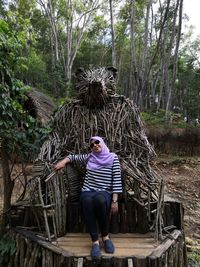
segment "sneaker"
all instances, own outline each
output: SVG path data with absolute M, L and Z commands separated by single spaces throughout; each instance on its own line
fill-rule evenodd
M 94 258 L 99 258 L 101 254 L 100 250 L 100 246 L 97 244 L 93 244 L 91 250 L 91 257 Z
M 107 253 L 114 253 L 115 249 L 115 248 L 111 240 L 109 239 L 107 239 L 103 241 L 106 254 Z

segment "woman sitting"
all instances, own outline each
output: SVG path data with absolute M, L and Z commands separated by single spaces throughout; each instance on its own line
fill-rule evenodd
M 84 219 L 87 228 L 90 234 L 92 241 L 91 256 L 94 258 L 100 258 L 100 251 L 99 238 L 97 224 L 98 222 L 106 254 L 107 253 L 114 253 L 115 248 L 109 237 L 108 230 L 109 232 L 109 213 L 118 213 L 118 194 L 122 192 L 121 172 L 119 160 L 117 154 L 111 153 L 101 137 L 95 136 L 90 138 L 90 143 L 91 153 L 87 154 L 73 155 L 69 155 L 54 166 L 56 170 L 62 169 L 67 164 L 71 162 L 80 162 L 86 164 L 86 172 L 80 197 L 80 201 Z

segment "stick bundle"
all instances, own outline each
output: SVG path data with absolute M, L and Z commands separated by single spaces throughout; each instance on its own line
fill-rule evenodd
M 64 104 L 54 117 L 54 125 L 53 130 L 48 139 L 43 145 L 37 160 L 34 166 L 33 178 L 30 184 L 30 191 L 35 193 L 28 196 L 32 196 L 33 203 L 42 204 L 44 211 L 44 218 L 51 216 L 51 223 L 53 226 L 55 236 L 63 234 L 65 230 L 66 214 L 66 200 L 74 201 L 77 200 L 85 170 L 83 166 L 75 166 L 74 171 L 68 168 L 62 173 L 53 171 L 52 165 L 70 153 L 88 153 L 88 142 L 91 136 L 100 136 L 104 138 L 110 150 L 118 155 L 121 161 L 124 195 L 125 201 L 134 200 L 142 207 L 146 208 L 150 225 L 155 229 L 157 237 L 159 235 L 162 222 L 161 218 L 163 195 L 162 179 L 154 172 L 150 166 L 150 161 L 155 155 L 153 148 L 149 143 L 146 136 L 144 126 L 140 118 L 138 109 L 132 101 L 123 96 L 114 94 L 110 87 L 114 80 L 109 74 L 105 83 L 93 83 L 95 79 L 92 80 L 91 73 L 87 72 L 88 78 L 85 75 L 79 76 L 78 85 L 80 90 L 80 99 Z M 104 94 L 106 83 L 111 93 L 107 94 L 106 104 L 95 107 L 89 106 L 85 103 L 87 97 L 81 97 L 89 92 L 91 84 L 96 89 L 100 88 Z M 46 230 L 49 237 L 49 222 L 45 218 Z M 98 100 L 99 95 L 92 95 Z M 48 210 L 44 207 L 50 207 Z

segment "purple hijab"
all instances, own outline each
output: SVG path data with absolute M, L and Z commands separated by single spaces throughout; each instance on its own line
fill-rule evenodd
M 92 140 L 96 140 L 100 141 L 102 147 L 102 151 L 100 152 L 91 152 L 89 157 L 88 160 L 86 168 L 89 170 L 93 170 L 100 169 L 104 167 L 112 167 L 115 154 L 110 152 L 108 148 L 102 138 L 98 136 L 95 136 L 90 138 L 90 143 L 91 141 Z

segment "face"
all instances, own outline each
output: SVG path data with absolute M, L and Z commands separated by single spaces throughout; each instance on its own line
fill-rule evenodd
M 99 140 L 91 140 L 90 145 L 91 150 L 94 152 L 98 153 L 102 151 L 102 146 Z

